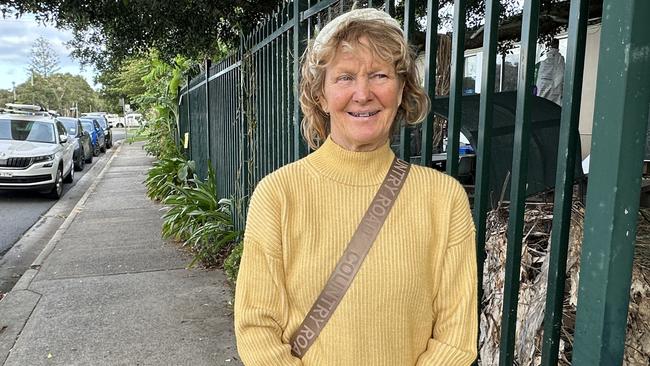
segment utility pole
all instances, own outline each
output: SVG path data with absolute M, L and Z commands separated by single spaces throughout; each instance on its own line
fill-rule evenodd
M 35 96 L 34 91 L 35 93 L 34 86 L 34 71 L 32 67 L 31 72 L 31 85 L 32 103 L 34 106 L 35 102 Z
M 125 133 L 124 142 L 128 141 L 128 128 L 126 118 L 126 107 L 125 98 L 121 97 L 119 101 L 120 106 L 122 107 L 123 117 L 123 121 Z
M 13 101 L 15 104 L 16 100 L 16 90 L 15 81 L 12 81 L 13 91 Z

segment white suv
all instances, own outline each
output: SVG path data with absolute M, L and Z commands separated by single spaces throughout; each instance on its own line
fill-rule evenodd
M 68 183 L 73 181 L 74 176 L 73 161 L 74 146 L 73 141 L 69 140 L 64 125 L 44 113 L 22 113 L 22 111 L 4 111 L 0 116 L 0 189 L 30 189 L 48 192 L 51 197 L 58 199 L 62 194 L 64 182 Z

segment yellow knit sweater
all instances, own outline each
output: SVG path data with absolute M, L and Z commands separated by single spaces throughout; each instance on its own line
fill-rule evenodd
M 237 283 L 235 305 L 235 327 L 239 354 L 246 366 L 296 365 L 315 366 L 391 366 L 434 365 L 438 366 L 469 365 L 476 356 L 477 316 L 475 233 L 465 191 L 454 179 L 428 168 L 413 166 L 398 198 L 357 276 L 318 338 L 301 360 L 291 356 L 289 341 L 319 294 L 387 172 L 394 156 L 387 144 L 375 151 L 362 153 L 347 151 L 328 139 L 321 148 L 305 158 L 281 168 L 261 181 L 252 197 L 246 227 L 242 260 Z

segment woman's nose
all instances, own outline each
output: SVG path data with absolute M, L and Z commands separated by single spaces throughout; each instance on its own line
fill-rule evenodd
M 353 99 L 355 102 L 363 104 L 373 99 L 372 92 L 370 86 L 369 80 L 366 78 L 359 78 L 356 83 L 356 87 L 354 92 Z

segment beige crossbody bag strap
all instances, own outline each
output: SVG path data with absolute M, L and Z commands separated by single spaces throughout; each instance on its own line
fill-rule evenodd
M 395 157 L 389 170 L 383 182 L 357 228 L 343 254 L 336 265 L 325 286 L 300 326 L 293 335 L 290 341 L 294 357 L 302 358 L 318 336 L 339 304 L 353 280 L 377 236 L 395 201 L 408 175 L 410 168 L 410 164 Z

